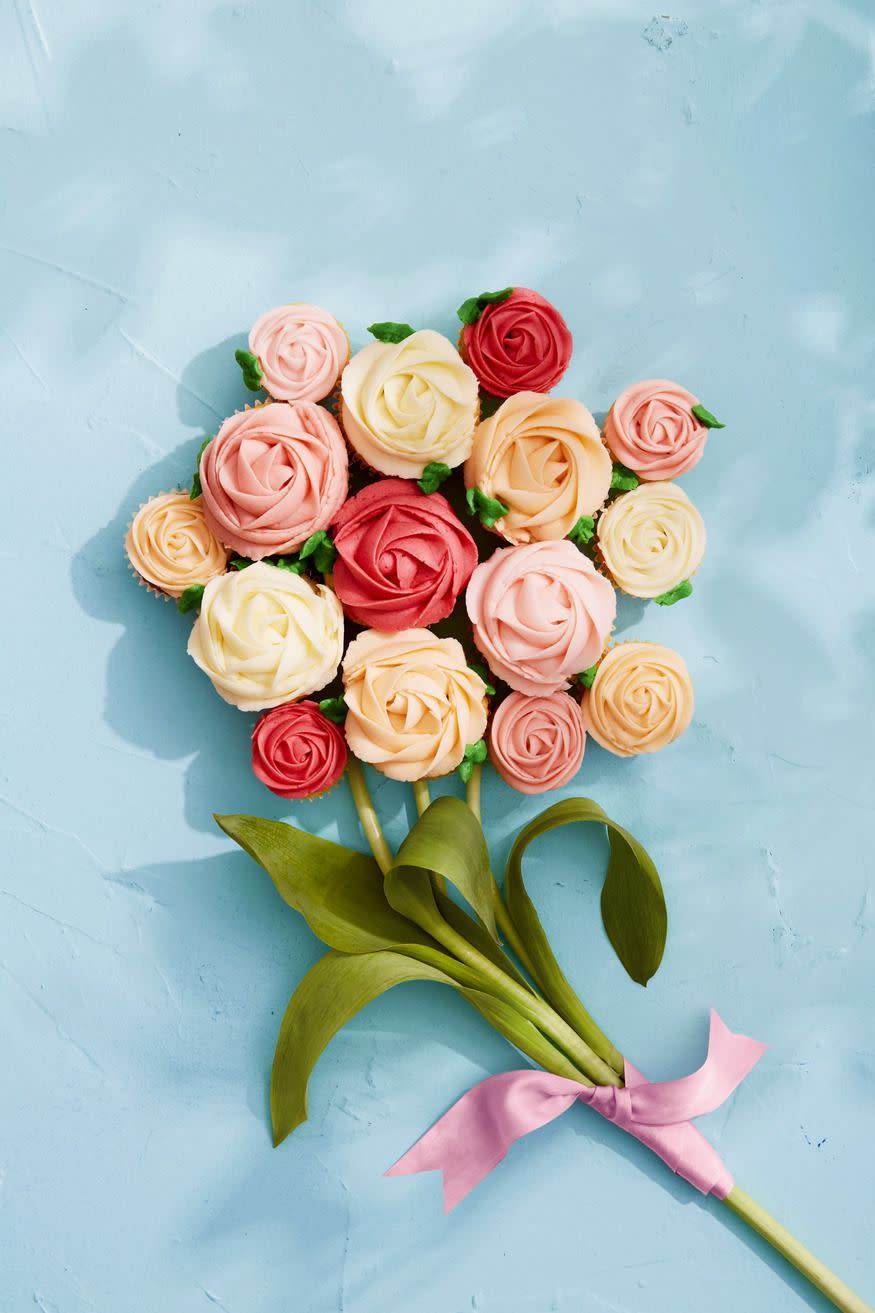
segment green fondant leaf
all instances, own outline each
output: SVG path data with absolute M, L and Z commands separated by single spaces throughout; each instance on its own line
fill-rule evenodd
M 721 429 L 727 426 L 718 420 L 709 410 L 700 404 L 698 404 L 692 407 L 692 414 L 698 419 L 701 424 L 710 429 Z
M 367 329 L 377 340 L 387 343 L 399 343 L 413 334 L 416 330 L 409 324 L 390 321 L 372 323 Z
M 591 688 L 596 676 L 599 665 L 595 664 L 586 669 L 577 676 L 577 681 L 586 688 Z
M 238 571 L 248 568 L 250 565 L 254 564 L 254 562 L 246 558 L 235 556 L 231 558 L 229 563 L 230 567 Z
M 293 556 L 281 556 L 276 558 L 272 558 L 269 563 L 279 568 L 296 575 L 300 575 L 304 573 L 306 568 L 305 564 L 299 559 Z
M 487 528 L 493 528 L 497 520 L 509 513 L 509 508 L 499 500 L 489 497 L 478 487 L 468 489 L 466 496 L 466 503 L 469 515 L 478 515 L 483 525 Z
M 337 553 L 332 540 L 326 531 L 320 530 L 310 536 L 304 543 L 299 552 L 299 559 L 302 563 L 312 557 L 313 564 L 319 573 L 326 574 L 330 572 L 336 559 Z
M 613 466 L 610 486 L 611 490 L 631 491 L 639 486 L 639 481 L 636 475 L 625 466 L 617 464 Z
M 481 739 L 466 746 L 464 756 L 459 768 L 459 773 L 462 780 L 467 783 L 471 777 L 474 765 L 482 764 L 487 759 L 487 746 L 485 740 Z
M 252 391 L 260 391 L 263 374 L 263 369 L 257 356 L 251 352 L 241 348 L 235 351 L 235 358 L 241 369 L 245 386 Z
M 442 462 L 430 462 L 424 469 L 421 477 L 418 481 L 418 486 L 424 494 L 434 494 L 441 485 L 452 473 L 451 468 Z
M 692 593 L 693 589 L 692 583 L 688 580 L 684 580 L 672 589 L 653 599 L 660 606 L 670 606 L 688 597 Z
M 344 695 L 340 696 L 324 699 L 319 702 L 319 709 L 326 718 L 337 724 L 341 724 L 345 721 L 348 709 Z
M 208 437 L 202 442 L 197 454 L 194 473 L 192 479 L 189 496 L 191 501 L 202 495 L 202 489 L 200 477 L 200 462 L 203 454 L 212 439 Z
M 582 548 L 589 543 L 593 536 L 594 530 L 594 519 L 589 516 L 582 516 L 576 523 L 570 531 L 568 537 L 577 547 Z
M 514 291 L 513 287 L 507 287 L 497 291 L 481 293 L 467 299 L 458 307 L 457 315 L 464 325 L 471 325 L 477 322 L 488 304 L 500 303 L 508 299 Z
M 179 612 L 184 614 L 199 608 L 205 589 L 205 585 L 201 584 L 195 584 L 186 588 L 177 601 L 177 608 Z
M 495 694 L 496 690 L 490 681 L 490 673 L 488 669 L 484 664 L 472 662 L 468 662 L 468 666 L 480 677 L 484 684 L 486 693 L 491 696 Z

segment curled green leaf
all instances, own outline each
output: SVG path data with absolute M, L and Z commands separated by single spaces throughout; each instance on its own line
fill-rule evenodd
M 337 555 L 336 549 L 332 540 L 326 531 L 320 530 L 310 536 L 305 542 L 299 552 L 299 560 L 303 562 L 311 558 L 314 566 L 319 573 L 325 574 L 330 573 Z
M 590 542 L 593 537 L 594 531 L 594 521 L 593 517 L 587 516 L 581 516 L 569 532 L 568 537 L 578 548 L 582 548 Z
M 462 323 L 466 325 L 472 325 L 480 318 L 487 305 L 505 301 L 512 295 L 514 287 L 507 287 L 497 291 L 481 293 L 467 299 L 458 307 L 457 314 Z
M 409 324 L 390 321 L 375 322 L 367 327 L 367 331 L 380 341 L 386 343 L 399 343 L 413 334 L 416 330 Z
M 251 391 L 257 391 L 261 389 L 263 374 L 262 366 L 257 356 L 250 351 L 240 348 L 235 351 L 235 359 L 241 370 L 245 386 Z
M 466 495 L 466 505 L 469 514 L 478 516 L 484 526 L 489 529 L 493 528 L 496 522 L 509 513 L 509 508 L 499 500 L 486 496 L 479 487 L 468 488 Z
M 709 410 L 700 404 L 697 404 L 692 407 L 692 414 L 698 419 L 701 424 L 710 429 L 722 429 L 727 426 L 718 420 Z
M 619 464 L 615 464 L 612 469 L 610 488 L 615 491 L 630 491 L 635 489 L 639 485 L 639 481 L 636 475 L 626 467 Z
M 186 588 L 177 601 L 177 608 L 180 613 L 184 614 L 199 608 L 205 589 L 205 585 L 201 584 L 194 584 Z
M 661 606 L 671 606 L 691 595 L 693 590 L 693 586 L 690 580 L 684 580 L 673 588 L 662 594 L 654 598 L 655 603 Z
M 577 681 L 585 688 L 591 688 L 597 673 L 598 665 L 594 664 L 582 672 L 577 677 Z
M 452 473 L 451 468 L 443 462 L 430 462 L 424 469 L 421 477 L 417 482 L 422 492 L 429 495 L 435 493 L 442 484 Z
M 337 724 L 341 724 L 345 721 L 348 709 L 344 695 L 341 695 L 336 697 L 324 699 L 319 702 L 319 709 L 326 718 Z
M 197 454 L 194 473 L 192 478 L 189 496 L 190 500 L 194 500 L 198 497 L 202 495 L 202 488 L 200 476 L 200 463 L 203 454 L 212 439 L 208 437 L 201 444 Z

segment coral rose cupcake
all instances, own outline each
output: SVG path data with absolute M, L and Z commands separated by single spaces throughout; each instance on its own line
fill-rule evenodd
M 612 585 L 570 541 L 562 540 L 500 549 L 475 569 L 466 592 L 466 604 L 475 642 L 492 672 L 517 691 L 531 696 L 567 690 L 574 676 L 596 663 L 603 651 L 616 616 L 616 598 Z
M 594 517 L 604 504 L 611 486 L 612 463 L 592 414 L 577 400 L 553 398 L 534 392 L 522 392 L 505 400 L 494 414 L 476 427 L 471 455 L 464 465 L 465 484 L 506 505 L 507 513 L 495 523 L 494 531 L 515 544 L 566 538 L 581 517 Z
M 437 463 L 454 468 L 469 456 L 479 408 L 477 379 L 447 338 L 431 330 L 418 330 L 398 342 L 375 341 L 353 356 L 343 372 L 341 384 L 343 426 L 348 441 L 364 463 L 382 474 L 413 479 L 419 478 L 428 464 Z
M 688 728 L 694 708 L 693 686 L 687 666 L 679 654 L 658 644 L 647 642 L 624 642 L 610 649 L 598 666 L 592 685 L 584 694 L 582 701 L 583 720 L 587 733 L 600 745 L 616 755 L 626 757 L 657 751 L 671 743 Z
M 326 409 L 308 400 L 290 403 L 272 402 L 246 409 L 228 418 L 201 454 L 199 471 L 206 519 L 214 535 L 232 551 L 253 560 L 293 551 L 315 532 L 327 528 L 346 497 L 348 484 L 348 457 L 338 423 Z
M 464 323 L 459 339 L 461 354 L 474 371 L 483 389 L 494 396 L 507 397 L 522 391 L 547 392 L 559 382 L 568 367 L 572 350 L 572 337 L 567 325 L 557 309 L 542 296 L 529 288 L 515 287 L 504 292 L 483 294 L 464 303 L 458 312 Z
M 661 599 L 689 580 L 700 564 L 705 551 L 706 535 L 704 522 L 688 496 L 679 486 L 669 482 L 645 482 L 614 500 L 600 516 L 597 526 L 597 547 L 601 560 L 616 586 L 626 593 L 640 598 Z
M 709 428 L 693 413 L 695 408 L 702 409 L 696 397 L 678 384 L 665 379 L 650 379 L 634 384 L 621 393 L 609 411 L 604 428 L 605 440 L 616 460 L 633 472 L 640 480 L 663 480 L 675 478 L 691 469 L 702 458 Z
M 280 306 L 263 313 L 249 332 L 249 352 L 236 353 L 248 387 L 263 388 L 277 401 L 321 401 L 334 391 L 349 357 L 350 347 L 348 335 L 336 319 L 320 307 L 300 302 Z
M 294 800 L 315 797 L 328 791 L 339 781 L 346 767 L 348 752 L 342 730 L 322 713 L 317 703 L 307 700 L 296 703 L 279 706 L 267 712 L 256 724 L 252 737 L 252 766 L 254 774 L 273 792 L 281 797 Z
M 509 786 L 524 794 L 538 794 L 561 786 L 569 782 L 581 767 L 585 746 L 585 733 L 580 709 L 575 699 L 565 692 L 530 697 L 514 692 L 501 702 L 492 717 L 488 734 L 489 756 L 497 771 Z
M 206 583 L 224 573 L 227 567 L 228 552 L 207 526 L 202 498 L 191 499 L 187 491 L 175 490 L 154 497 L 140 508 L 132 521 L 125 538 L 125 549 L 130 563 L 137 576 L 154 591 L 177 600 L 190 587 Z

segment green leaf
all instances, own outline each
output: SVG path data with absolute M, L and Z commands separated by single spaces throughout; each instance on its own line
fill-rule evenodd
M 268 558 L 268 563 L 273 564 L 275 567 L 297 575 L 301 575 L 306 571 L 306 566 L 301 560 L 294 556 L 280 556 L 273 558 Z
M 653 599 L 658 605 L 665 606 L 671 606 L 691 595 L 693 590 L 693 586 L 690 580 L 684 580 L 673 588 Z
M 319 573 L 326 574 L 332 570 L 337 553 L 332 540 L 326 531 L 320 530 L 310 536 L 299 550 L 299 559 L 302 563 L 312 557 L 316 569 Z
M 522 879 L 522 859 L 526 849 L 533 840 L 555 827 L 578 822 L 594 822 L 607 827 L 610 844 L 610 854 L 601 897 L 602 920 L 608 937 L 626 971 L 636 982 L 645 985 L 659 967 L 664 951 L 667 929 L 667 916 L 664 896 L 658 873 L 650 856 L 634 837 L 616 823 L 591 799 L 573 798 L 564 800 L 546 809 L 518 835 L 508 860 L 505 883 L 506 899 L 511 915 L 538 970 L 545 969 L 558 992 L 553 1004 L 570 1021 L 560 1005 L 576 997 L 560 971 Z
M 480 923 L 472 917 L 454 900 L 438 889 L 433 892 L 437 906 L 443 918 L 457 933 L 461 935 L 481 954 L 515 980 L 517 984 L 531 991 L 531 987 L 502 949 L 500 945 Z
M 514 287 L 507 287 L 497 291 L 481 293 L 465 300 L 459 307 L 457 313 L 463 324 L 470 325 L 477 322 L 488 304 L 499 303 L 508 299 L 513 293 Z
M 449 466 L 441 462 L 431 462 L 425 466 L 421 477 L 418 481 L 418 485 L 422 492 L 429 495 L 435 493 L 444 481 L 451 475 L 452 471 Z
M 348 709 L 344 695 L 339 696 L 325 699 L 319 702 L 319 709 L 326 718 L 337 724 L 341 724 L 345 721 Z
M 367 329 L 377 340 L 387 343 L 399 343 L 412 335 L 416 331 L 410 324 L 388 321 L 371 324 Z
M 596 676 L 598 668 L 598 663 L 586 669 L 577 676 L 577 680 L 586 688 L 591 688 Z
M 410 831 L 385 878 L 386 899 L 395 910 L 427 931 L 432 931 L 440 915 L 433 893 L 431 872 L 455 886 L 493 938 L 497 940 L 493 908 L 493 885 L 485 839 L 479 821 L 461 799 L 445 796 L 433 801 Z
M 612 473 L 610 486 L 611 490 L 617 490 L 628 491 L 633 490 L 639 485 L 639 481 L 636 475 L 626 467 L 619 464 L 615 464 L 612 469 Z
M 490 682 L 491 673 L 483 663 L 467 662 L 468 666 L 480 677 L 484 684 L 487 695 L 495 695 L 496 689 Z
M 200 464 L 202 455 L 212 439 L 208 437 L 201 444 L 197 454 L 194 473 L 192 478 L 189 496 L 190 500 L 194 500 L 198 497 L 202 495 L 202 487 L 200 477 Z
M 390 907 L 385 896 L 381 871 L 372 857 L 309 834 L 288 824 L 245 815 L 215 816 L 220 827 L 268 872 L 283 899 L 304 917 L 313 932 L 330 947 L 350 954 L 433 943 L 419 928 Z
M 581 516 L 569 532 L 568 537 L 578 548 L 582 548 L 589 543 L 593 536 L 594 532 L 594 521 L 593 517 L 587 516 Z
M 243 348 L 235 350 L 235 359 L 241 369 L 245 386 L 252 391 L 260 391 L 263 375 L 263 369 L 257 356 Z
M 493 528 L 497 520 L 509 513 L 509 508 L 499 500 L 489 497 L 478 487 L 474 487 L 467 490 L 466 497 L 466 503 L 469 515 L 478 515 L 485 528 Z
M 700 404 L 696 404 L 692 409 L 692 413 L 699 421 L 702 424 L 709 429 L 722 429 L 727 426 L 718 420 L 709 410 Z
M 201 584 L 195 584 L 186 588 L 177 601 L 177 608 L 179 612 L 184 614 L 199 608 L 205 589 L 205 585 Z
M 488 754 L 485 740 L 481 739 L 465 748 L 464 757 L 458 769 L 463 782 L 467 783 L 471 777 L 474 765 L 481 764 L 486 760 Z
M 235 556 L 231 558 L 229 563 L 230 567 L 238 571 L 242 570 L 251 566 L 254 562 L 246 558 Z

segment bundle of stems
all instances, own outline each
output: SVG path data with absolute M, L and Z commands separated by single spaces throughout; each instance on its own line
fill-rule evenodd
M 426 780 L 413 784 L 418 819 L 395 856 L 384 837 L 360 764 L 350 756 L 347 775 L 362 828 L 373 858 L 280 823 L 246 816 L 216 816 L 219 825 L 267 870 L 284 899 L 300 912 L 330 950 L 310 971 L 293 994 L 282 1023 L 272 1071 L 270 1108 L 276 1145 L 307 1118 L 307 1085 L 315 1061 L 334 1034 L 369 1001 L 397 983 L 426 979 L 454 987 L 489 1023 L 532 1062 L 550 1072 L 588 1086 L 623 1086 L 624 1058 L 584 1006 L 558 964 L 522 879 L 522 857 L 529 843 L 556 826 L 588 820 L 607 827 L 611 850 L 601 898 L 602 919 L 610 942 L 628 973 L 643 985 L 658 968 L 665 942 L 666 912 L 660 879 L 646 849 L 588 798 L 571 798 L 550 806 L 516 836 L 501 889 L 492 871 L 480 819 L 481 766 L 475 765 L 467 784 L 467 803 L 447 796 L 431 801 Z M 722 1201 L 844 1313 L 872 1313 L 871 1307 L 738 1185 Z M 451 883 L 476 916 L 447 893 Z

